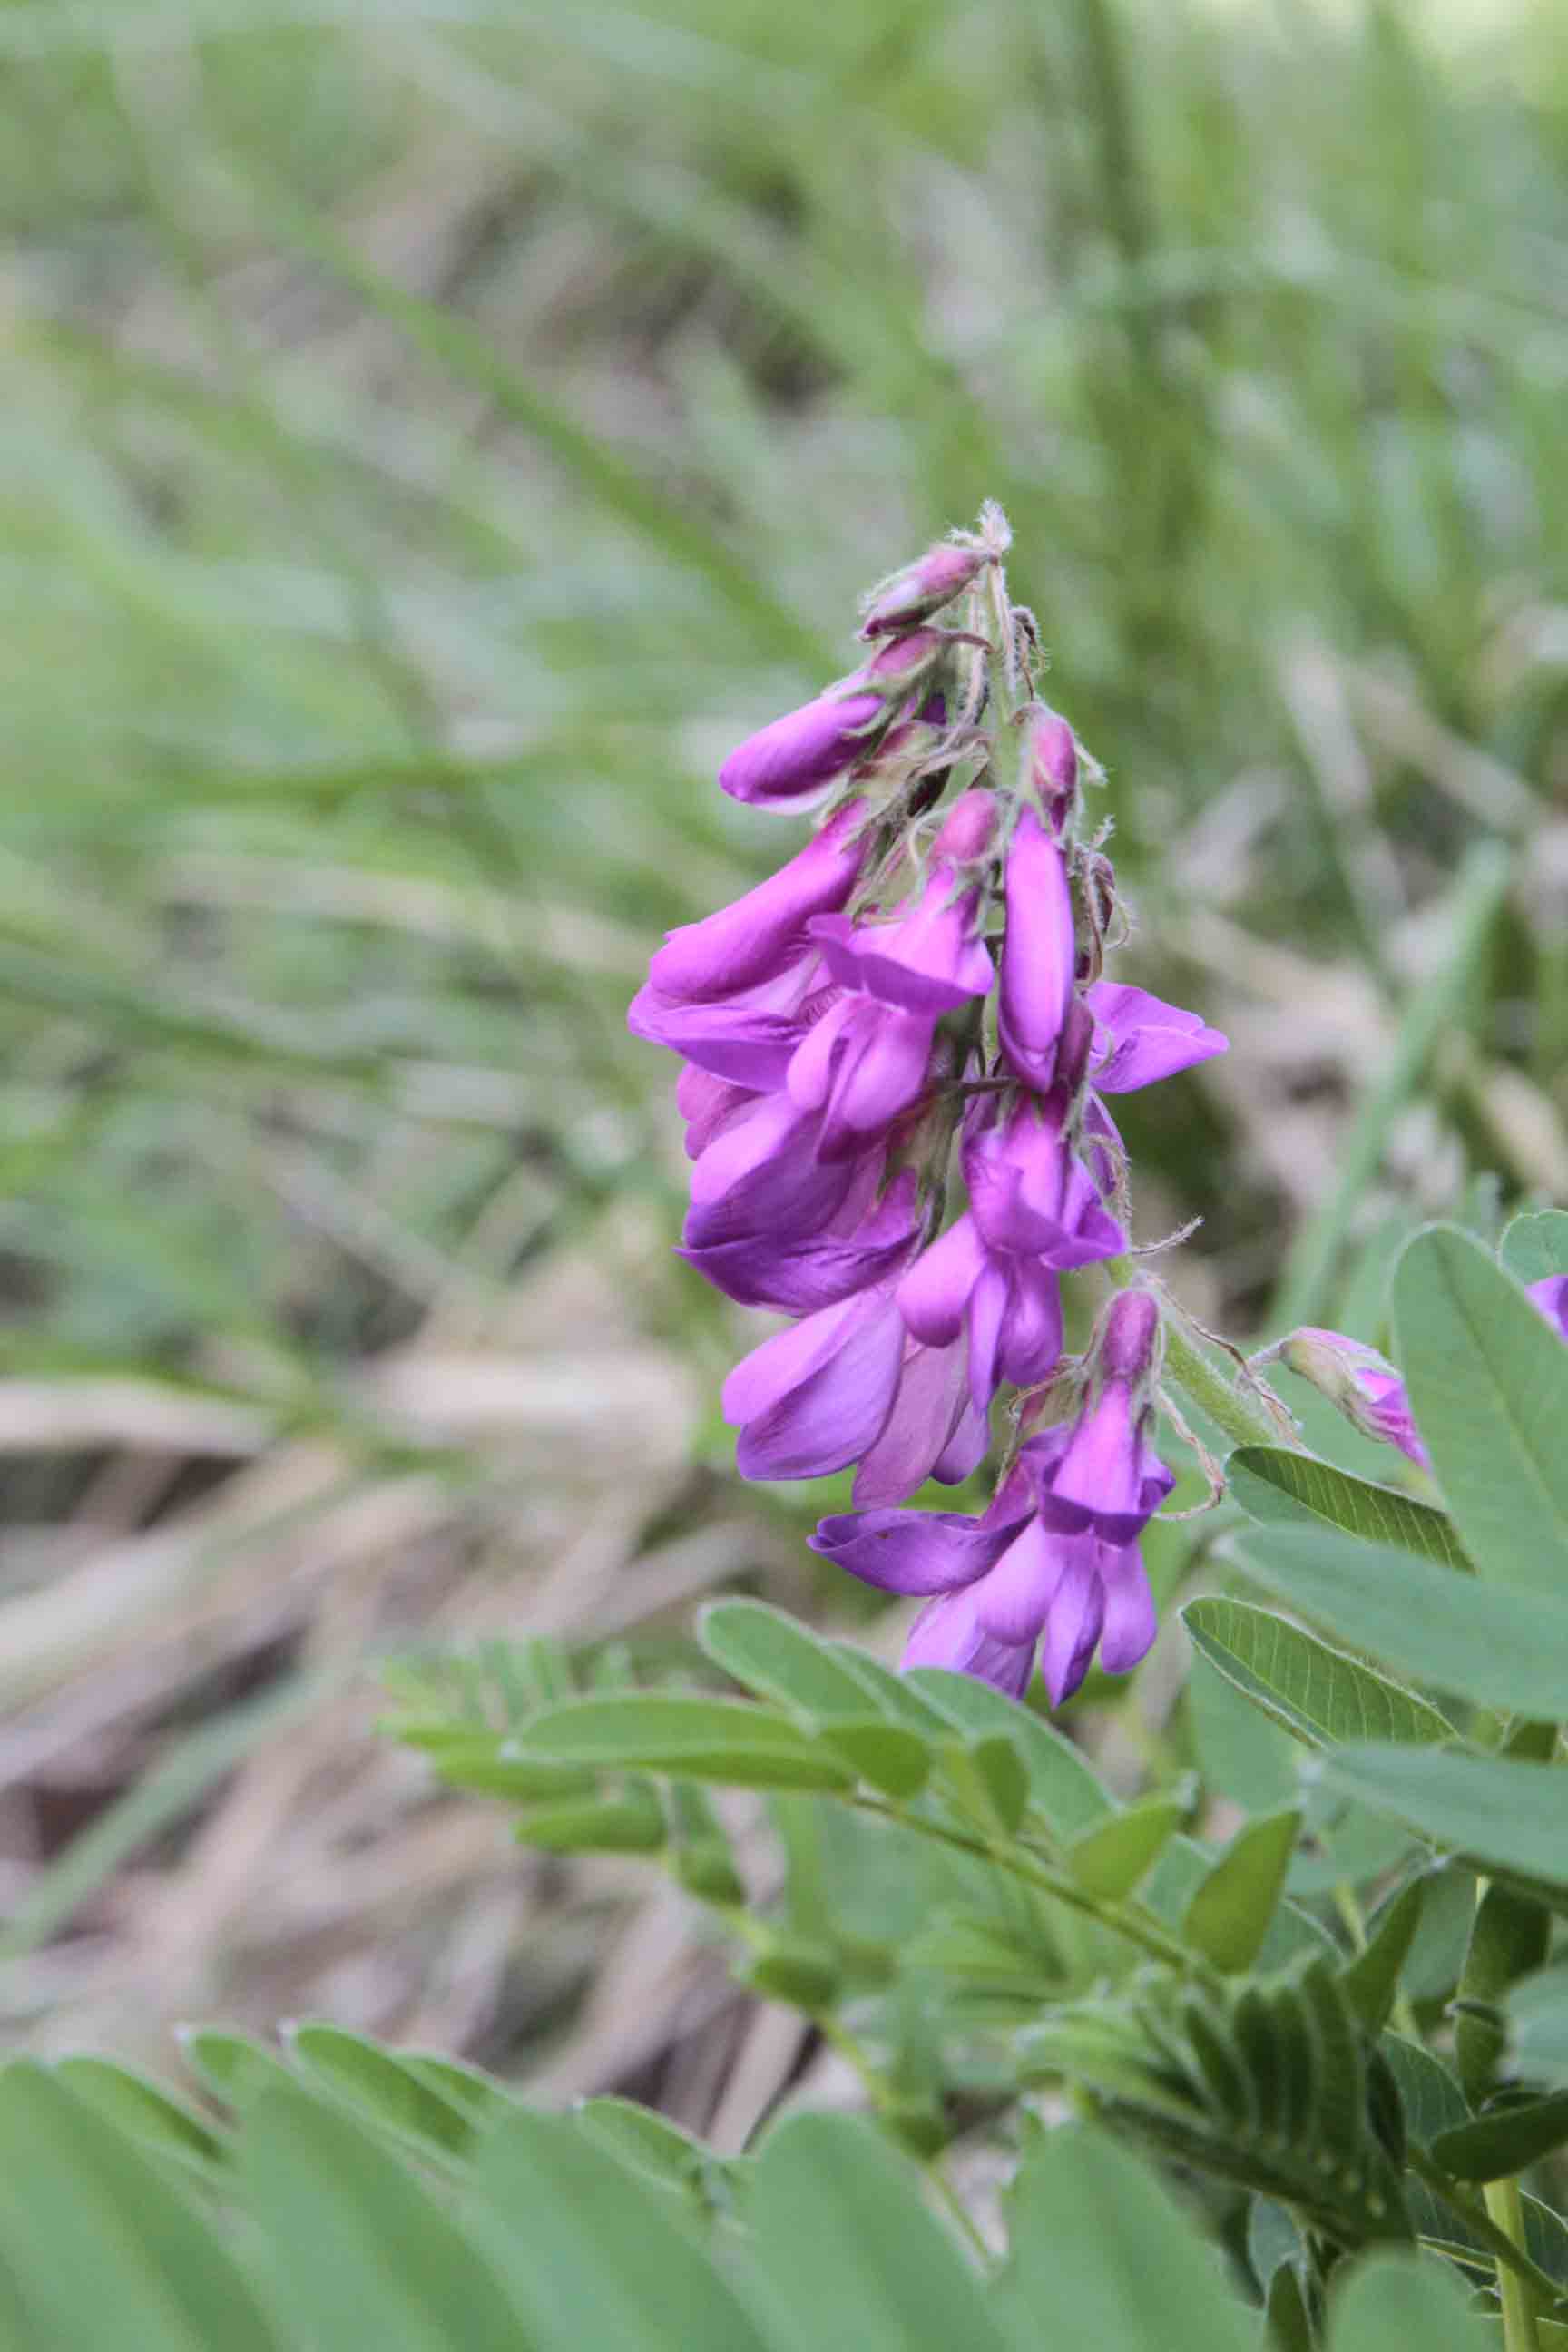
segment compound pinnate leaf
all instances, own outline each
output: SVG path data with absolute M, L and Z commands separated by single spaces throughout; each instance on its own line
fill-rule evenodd
M 698 1638 L 706 1654 L 737 1681 L 763 1698 L 783 1702 L 814 1717 L 862 1717 L 868 1713 L 868 1685 L 819 1639 L 784 1612 L 760 1601 L 742 1598 L 720 1601 L 702 1610 L 698 1622 Z

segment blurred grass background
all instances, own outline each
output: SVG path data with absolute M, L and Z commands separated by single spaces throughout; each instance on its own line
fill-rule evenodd
M 742 1489 L 715 1407 L 721 1373 L 754 1329 L 670 1258 L 683 1186 L 667 1059 L 625 1036 L 622 1009 L 659 929 L 734 895 L 799 836 L 720 802 L 711 772 L 729 743 L 848 667 L 856 592 L 992 495 L 1006 505 L 1061 705 L 1108 765 L 1141 975 L 1227 1026 L 1235 1052 L 1131 1116 L 1142 1239 L 1205 1217 L 1173 1276 L 1193 1307 L 1238 1335 L 1331 1312 L 1372 1335 L 1392 1240 L 1495 1168 L 1506 1196 L 1568 1196 L 1568 20 L 1560 10 L 1184 0 L 659 0 L 567 9 L 513 0 L 11 0 L 0 9 L 4 326 L 0 1187 L 0 2017 L 10 2043 L 161 2054 L 174 2019 L 307 2014 L 470 2053 L 552 2092 L 629 2086 L 702 2125 L 795 2062 L 800 2022 L 743 2012 L 684 1906 L 625 1867 L 522 1858 L 482 1807 L 433 1799 L 416 1762 L 374 1739 L 374 1659 L 426 1644 L 539 1633 L 678 1663 L 694 1601 L 736 1583 L 840 1624 L 865 1614 L 803 1551 L 819 1496 Z M 1090 1688 L 1073 1720 L 1115 1770 L 1180 1727 L 1181 1657 L 1161 1651 L 1128 1711 Z M 1161 1577 L 1179 1579 L 1203 1522 L 1163 1538 Z

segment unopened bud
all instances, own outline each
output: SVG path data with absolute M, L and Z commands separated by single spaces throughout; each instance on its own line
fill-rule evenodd
M 994 831 L 996 803 L 992 794 L 976 787 L 965 792 L 952 805 L 936 838 L 934 854 L 955 864 L 976 863 L 987 855 Z
M 1026 721 L 1026 746 L 1030 781 L 1053 827 L 1058 830 L 1069 812 L 1078 791 L 1079 761 L 1076 736 L 1067 719 L 1043 707 L 1033 711 Z
M 1317 1388 L 1354 1426 L 1372 1438 L 1394 1444 L 1419 1467 L 1430 1470 L 1430 1456 L 1415 1427 L 1405 1383 L 1395 1368 L 1375 1349 L 1335 1331 L 1303 1326 L 1266 1351 L 1264 1360 L 1279 1360 Z
M 1108 1380 L 1129 1383 L 1143 1381 L 1156 1366 L 1161 1320 L 1159 1304 L 1150 1292 L 1123 1289 L 1110 1302 L 1102 1318 L 1095 1353 L 1100 1370 Z
M 942 654 L 946 641 L 939 632 L 921 629 L 889 640 L 856 676 L 852 683 L 889 697 L 900 695 L 923 679 Z
M 923 556 L 891 576 L 874 591 L 858 634 L 868 639 L 902 630 L 930 617 L 970 585 L 989 558 L 983 551 L 945 543 L 932 546 Z

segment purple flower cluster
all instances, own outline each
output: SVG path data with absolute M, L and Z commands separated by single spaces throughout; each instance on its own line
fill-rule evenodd
M 1279 1360 L 1317 1387 L 1364 1435 L 1393 1444 L 1423 1471 L 1431 1472 L 1432 1460 L 1416 1425 L 1405 1385 L 1396 1369 L 1376 1350 L 1341 1333 L 1303 1326 L 1251 1360 L 1258 1365 Z M 1527 1295 L 1556 1336 L 1568 1343 L 1568 1276 L 1551 1276 L 1528 1285 Z
M 1002 593 L 995 545 L 978 538 L 936 547 L 874 592 L 861 632 L 877 648 L 858 671 L 748 740 L 725 762 L 719 781 L 735 798 L 784 812 L 826 803 L 821 830 L 778 873 L 731 906 L 669 934 L 629 1013 L 631 1029 L 685 1057 L 677 1094 L 693 1168 L 681 1255 L 730 1298 L 795 1318 L 737 1365 L 723 1391 L 744 1475 L 804 1479 L 855 1467 L 854 1513 L 823 1522 L 813 1547 L 879 1588 L 927 1598 L 905 1659 L 957 1667 L 1021 1696 L 1038 1652 L 1053 1703 L 1078 1686 L 1096 1649 L 1112 1671 L 1141 1658 L 1154 1633 L 1138 1538 L 1172 1482 L 1150 1445 L 1161 1355 L 1160 1308 L 1150 1291 L 1114 1296 L 1081 1362 L 1064 1360 L 1060 1276 L 1125 1253 L 1123 1150 L 1104 1097 L 1146 1086 L 1225 1049 L 1197 1017 L 1100 975 L 1115 881 L 1099 844 L 1083 841 L 1078 748 L 1070 727 L 1021 688 L 1029 635 Z M 963 1483 L 988 1452 L 993 1404 L 1004 1385 L 1025 1391 L 1024 1439 L 983 1517 L 898 1509 L 927 1479 Z M 968 627 L 944 627 L 938 616 L 963 596 Z

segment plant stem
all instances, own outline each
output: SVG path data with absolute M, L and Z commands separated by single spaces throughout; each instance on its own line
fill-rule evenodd
M 1535 2324 L 1537 2301 L 1528 2283 L 1500 2258 L 1497 2272 L 1502 2312 L 1505 2352 L 1539 2352 L 1539 2340 Z M 1523 2212 L 1518 2179 L 1512 2176 L 1486 2184 L 1483 2193 L 1486 2209 L 1492 2221 L 1513 2245 L 1522 2248 L 1525 2242 Z
M 1151 1920 L 1147 1921 L 1101 1903 L 1017 1846 L 983 1839 L 879 1800 L 855 1795 L 847 1800 L 851 1805 L 999 1865 L 1031 1885 L 1132 1943 L 1151 1956 L 1187 1972 L 1208 1974 L 1205 1963 L 1194 1952 Z
M 1516 2287 L 1521 2283 L 1529 2290 L 1529 2306 L 1525 2315 L 1529 2332 L 1505 2337 L 1509 2352 L 1539 2352 L 1539 2340 L 1533 2325 L 1536 2308 L 1554 2309 L 1563 2299 L 1563 2290 L 1523 2250 L 1523 2231 L 1517 2181 L 1490 2185 L 1511 2189 L 1519 2226 L 1519 2236 L 1492 2219 L 1490 2188 L 1486 2206 L 1467 2192 L 1417 2147 L 1407 2149 L 1405 2167 L 1463 2219 L 1476 2238 L 1487 2246 L 1497 2263 L 1500 2285 L 1506 2275 Z M 1505 2323 L 1509 2305 L 1504 2297 Z

